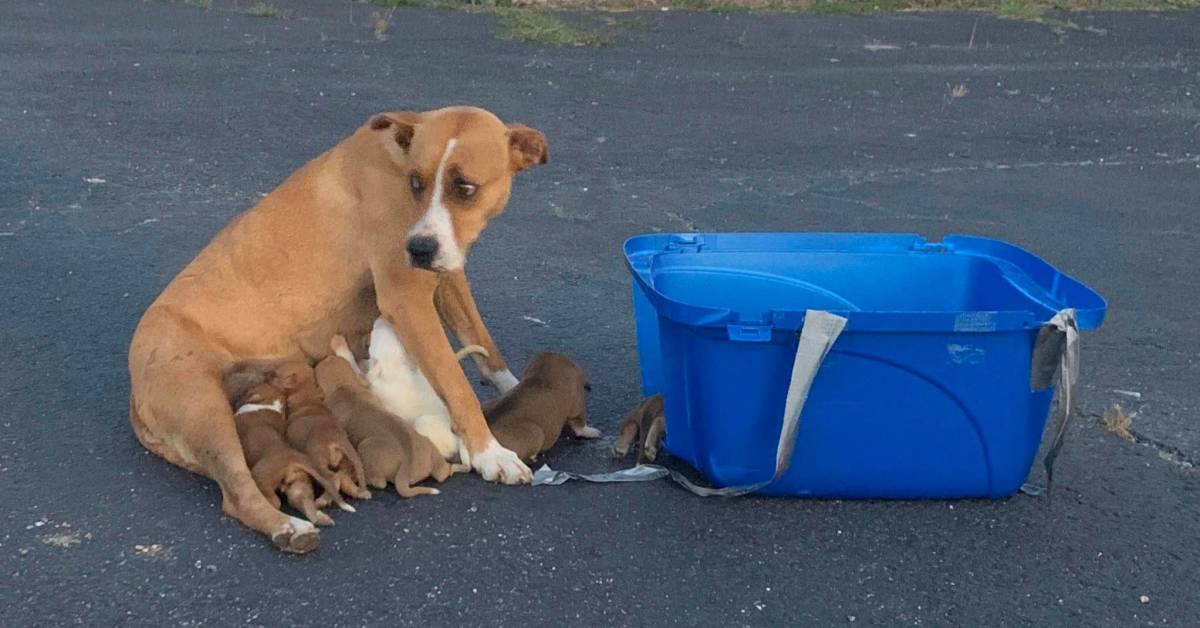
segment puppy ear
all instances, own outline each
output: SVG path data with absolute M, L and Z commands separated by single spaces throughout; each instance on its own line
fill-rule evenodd
M 546 138 L 540 131 L 520 124 L 509 124 L 508 129 L 510 156 L 510 166 L 513 172 L 517 172 L 532 166 L 548 163 L 548 152 Z
M 368 128 L 373 132 L 390 133 L 393 139 L 402 150 L 407 151 L 411 143 L 416 127 L 420 121 L 421 114 L 414 112 L 386 112 L 374 115 L 367 123 Z

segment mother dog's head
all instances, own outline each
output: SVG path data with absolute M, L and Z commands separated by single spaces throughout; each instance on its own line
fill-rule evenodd
M 463 268 L 467 251 L 490 220 L 504 209 L 509 197 L 513 175 L 524 169 L 547 161 L 546 139 L 540 131 L 518 124 L 505 124 L 489 111 L 472 107 L 451 107 L 427 112 L 392 112 L 375 115 L 366 125 L 367 131 L 379 135 L 405 179 L 407 200 L 415 207 L 418 218 L 406 235 L 405 249 L 411 266 L 437 272 L 448 272 Z

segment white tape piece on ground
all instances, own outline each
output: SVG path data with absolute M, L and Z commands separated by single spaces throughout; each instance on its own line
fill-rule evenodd
M 1055 461 L 1063 445 L 1070 419 L 1076 386 L 1078 382 L 1080 366 L 1080 337 L 1078 327 L 1076 310 L 1070 307 L 1059 311 L 1043 328 L 1053 330 L 1062 334 L 1063 340 L 1060 345 L 1058 360 L 1059 396 L 1056 412 L 1058 416 L 1052 441 L 1043 459 L 1046 478 L 1046 488 L 1027 483 L 1020 488 L 1023 493 L 1034 496 L 1049 495 L 1053 484 L 1053 469 Z M 1043 340 L 1039 334 L 1039 343 Z
M 795 445 L 802 411 L 819 368 L 848 322 L 846 318 L 825 311 L 807 310 L 792 369 L 782 424 L 777 446 L 774 473 L 771 479 L 745 486 L 710 488 L 696 485 L 681 474 L 657 465 L 640 465 L 611 473 L 581 474 L 554 470 L 545 465 L 534 472 L 532 485 L 560 485 L 570 480 L 580 480 L 592 482 L 633 482 L 650 481 L 668 477 L 694 494 L 705 497 L 714 496 L 733 497 L 755 492 L 778 480 L 788 470 Z

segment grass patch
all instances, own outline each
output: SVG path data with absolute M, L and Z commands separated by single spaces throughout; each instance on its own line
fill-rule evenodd
M 1103 421 L 1106 431 L 1130 442 L 1136 442 L 1136 439 L 1132 432 L 1132 420 L 1137 413 L 1130 414 L 1125 412 L 1120 405 L 1115 404 L 1103 415 Z
M 609 19 L 606 25 L 596 28 L 574 26 L 551 12 L 563 10 L 613 12 L 633 10 L 672 10 L 714 12 L 803 12 L 832 15 L 857 15 L 909 11 L 972 11 L 988 13 L 1002 18 L 1040 23 L 1062 37 L 1071 32 L 1107 33 L 1102 29 L 1077 23 L 1064 14 L 1076 11 L 1162 10 L 1200 8 L 1200 0 L 372 0 L 379 5 L 492 12 L 496 14 L 501 38 L 544 45 L 598 47 L 612 44 L 623 28 L 632 25 Z M 389 20 L 375 20 L 376 39 L 385 40 Z M 246 11 L 252 15 L 274 16 L 274 8 L 260 0 L 255 6 L 267 7 L 271 13 L 255 13 L 252 8 Z
M 512 8 L 500 8 L 495 10 L 501 30 L 501 37 L 505 39 L 556 46 L 596 47 L 605 46 L 612 42 L 614 35 L 612 31 L 601 29 L 592 30 L 575 28 L 547 12 L 523 10 Z
M 617 11 L 635 9 L 659 10 L 665 8 L 676 10 L 728 12 L 742 11 L 803 12 L 858 15 L 885 12 L 947 10 L 988 12 L 1011 19 L 1033 19 L 1049 11 L 1164 10 L 1171 9 L 1200 8 L 1200 0 L 544 0 L 375 0 L 382 5 L 486 10 L 500 8 L 512 8 L 562 10 L 604 10 Z
M 272 5 L 262 0 L 259 0 L 247 6 L 243 12 L 247 15 L 266 18 L 278 16 L 278 10 Z

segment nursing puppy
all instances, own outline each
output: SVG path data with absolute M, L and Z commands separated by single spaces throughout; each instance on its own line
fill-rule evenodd
M 665 417 L 662 395 L 657 394 L 645 399 L 629 412 L 620 425 L 618 438 L 611 449 L 614 456 L 626 456 L 638 435 L 642 436 L 638 458 L 639 463 L 654 461 L 665 435 Z
M 436 495 L 440 492 L 433 488 L 412 486 L 430 477 L 442 482 L 454 471 L 432 444 L 390 413 L 378 406 L 366 383 L 353 368 L 353 363 L 335 355 L 327 357 L 317 365 L 316 378 L 325 396 L 327 406 L 343 424 L 351 442 L 362 458 L 367 483 L 374 488 L 385 488 L 389 479 L 393 482 L 398 493 L 405 498 L 423 494 Z M 459 470 L 470 470 L 465 465 Z
M 278 366 L 269 382 L 285 392 L 288 415 L 285 435 L 288 443 L 307 454 L 312 460 L 318 469 L 332 474 L 335 486 L 338 490 L 356 498 L 369 499 L 371 495 L 367 489 L 361 460 L 341 427 L 325 405 L 312 368 L 302 361 L 291 361 Z
M 453 424 L 447 408 L 417 364 L 408 353 L 392 328 L 382 317 L 375 321 L 370 337 L 364 377 L 383 408 L 405 421 L 418 433 L 431 441 L 444 459 L 470 465 L 470 456 L 463 442 L 453 431 Z M 362 374 L 343 336 L 335 336 L 331 342 L 331 350 Z M 468 345 L 454 354 L 457 361 L 473 354 L 487 355 L 487 351 L 478 345 Z
M 236 404 L 235 424 L 252 477 L 262 493 L 277 509 L 282 505 L 277 492 L 284 492 L 291 506 L 302 512 L 309 521 L 318 525 L 333 525 L 333 520 L 318 509 L 311 482 L 316 481 L 327 494 L 336 494 L 337 490 L 325 476 L 316 470 L 307 456 L 289 446 L 284 439 L 285 422 L 283 393 L 270 385 L 258 384 L 240 396 Z M 353 508 L 343 502 L 338 505 L 353 513 Z
M 542 352 L 535 356 L 526 368 L 518 385 L 500 398 L 484 404 L 483 409 L 492 432 L 503 446 L 513 451 L 524 460 L 533 460 L 539 454 L 552 448 L 562 433 L 564 426 L 569 426 L 576 437 L 591 439 L 599 437 L 601 432 L 586 424 L 586 397 L 591 385 L 582 368 L 565 355 L 552 352 Z

